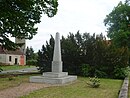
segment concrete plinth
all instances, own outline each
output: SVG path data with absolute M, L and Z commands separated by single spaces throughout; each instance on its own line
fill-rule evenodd
M 63 75 L 56 75 L 56 78 L 54 74 L 54 73 L 50 75 L 48 74 L 45 75 L 47 76 L 34 76 L 30 77 L 30 82 L 44 83 L 51 84 L 64 84 L 70 82 L 71 82 L 77 79 L 77 76 L 73 76 L 69 75 L 61 77 L 58 77 Z M 50 73 L 51 73 L 51 72 L 50 71 Z M 48 75 L 49 75 L 49 76 L 48 77 Z
M 43 73 L 44 78 L 45 77 L 56 78 L 64 77 L 68 76 L 68 72 L 63 72 L 59 73 L 53 72 L 47 72 Z

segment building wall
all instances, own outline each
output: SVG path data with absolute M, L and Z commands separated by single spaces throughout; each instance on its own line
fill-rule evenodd
M 0 54 L 0 63 L 6 63 L 6 54 Z
M 20 58 L 20 65 L 26 65 L 26 56 L 25 55 L 21 55 Z
M 26 61 L 24 60 L 21 60 L 21 56 L 23 57 L 23 59 L 26 57 L 24 55 L 15 55 L 7 54 L 6 57 L 6 63 L 9 63 L 11 65 L 25 65 L 26 63 Z M 10 59 L 11 56 L 11 61 Z M 22 62 L 21 63 L 21 61 L 22 61 Z

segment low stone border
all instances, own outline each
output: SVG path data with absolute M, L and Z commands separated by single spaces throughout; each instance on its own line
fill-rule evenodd
M 118 98 L 128 98 L 128 90 L 129 82 L 129 78 L 127 76 L 124 80 L 124 81 L 120 90 Z

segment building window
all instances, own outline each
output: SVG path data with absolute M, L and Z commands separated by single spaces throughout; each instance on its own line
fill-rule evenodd
M 10 55 L 9 57 L 9 61 L 13 60 L 12 59 Z

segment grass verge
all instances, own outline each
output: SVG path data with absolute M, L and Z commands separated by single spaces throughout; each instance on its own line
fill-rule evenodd
M 100 79 L 101 83 L 101 86 L 98 88 L 92 88 L 88 86 L 87 86 L 86 82 L 90 81 L 89 80 L 88 78 L 78 77 L 78 79 L 75 83 L 67 85 L 62 86 L 58 86 L 46 88 L 39 90 L 33 92 L 28 95 L 20 97 L 21 98 L 116 98 L 118 97 L 118 93 L 122 83 L 122 80 L 105 79 Z
M 27 76 L 21 76 L 13 77 L 13 80 L 9 80 L 9 76 L 8 78 L 0 78 L 0 90 L 2 90 L 10 87 L 14 87 L 20 85 L 22 83 L 27 83 L 29 80 L 29 75 L 25 75 Z
M 35 66 L 23 66 L 15 65 L 12 65 L 8 66 L 0 66 L 1 69 L 2 67 L 3 71 L 11 70 L 15 70 L 27 68 L 31 68 Z

